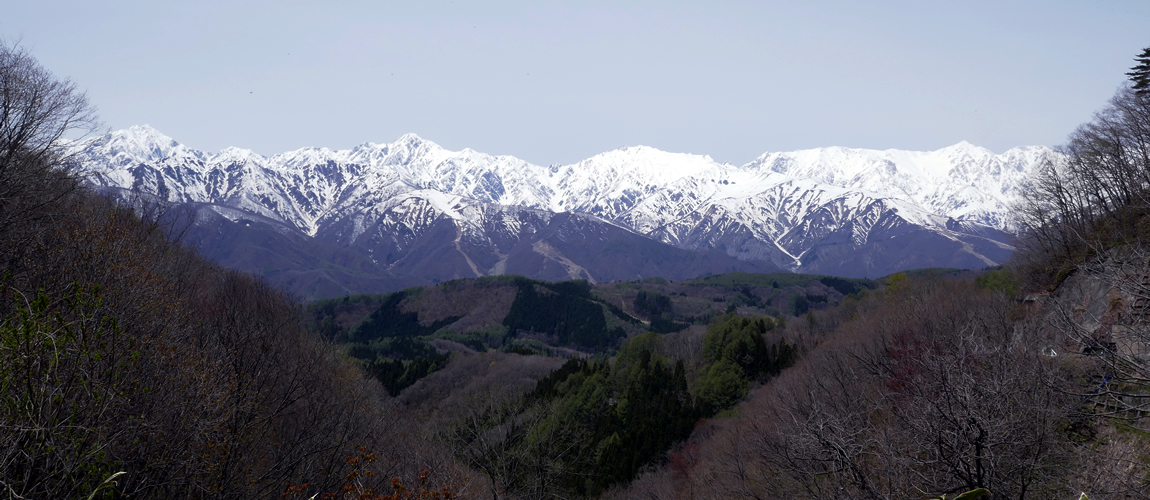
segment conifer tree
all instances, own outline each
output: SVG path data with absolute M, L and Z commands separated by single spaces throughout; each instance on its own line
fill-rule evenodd
M 1132 68 L 1131 71 L 1126 74 L 1133 84 L 1133 90 L 1139 95 L 1145 95 L 1150 94 L 1150 47 L 1146 47 L 1135 59 L 1139 64 Z

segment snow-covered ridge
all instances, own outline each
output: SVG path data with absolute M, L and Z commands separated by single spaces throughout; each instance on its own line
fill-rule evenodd
M 468 221 L 473 202 L 548 211 L 585 213 L 685 249 L 718 248 L 741 258 L 767 258 L 792 268 L 814 244 L 811 235 L 849 229 L 858 245 L 866 242 L 871 226 L 887 214 L 946 235 L 962 223 L 1010 232 L 1009 207 L 1034 168 L 1057 157 L 1048 147 L 1020 147 L 999 155 L 965 142 L 934 151 L 871 150 L 830 147 L 790 152 L 765 153 L 744 166 L 719 163 L 708 156 L 672 153 L 642 146 L 613 149 L 571 165 L 543 167 L 509 156 L 493 156 L 471 150 L 450 151 L 410 133 L 385 144 L 366 143 L 347 150 L 306 148 L 265 157 L 246 149 L 229 148 L 214 154 L 190 149 L 145 124 L 68 145 L 93 184 L 109 188 L 137 189 L 162 195 L 171 201 L 210 203 L 249 211 L 289 224 L 312 236 L 333 223 L 396 207 L 413 198 L 424 199 L 436 214 L 458 221 L 458 226 L 481 227 L 480 221 Z M 736 246 L 720 242 L 725 234 L 747 234 L 749 239 Z

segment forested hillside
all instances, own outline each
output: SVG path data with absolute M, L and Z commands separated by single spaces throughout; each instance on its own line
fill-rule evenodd
M 928 275 L 889 278 L 885 290 L 814 316 L 800 362 L 751 392 L 732 418 L 708 421 L 669 453 L 666 460 L 631 483 L 608 491 L 612 498 L 947 498 L 974 489 L 991 498 L 1150 498 L 1150 423 L 1147 419 L 1150 396 L 1150 329 L 1145 316 L 1150 299 L 1150 232 L 1146 232 L 1150 213 L 1150 130 L 1150 98 L 1145 89 L 1122 88 L 1096 118 L 1076 129 L 1063 149 L 1067 161 L 1046 166 L 1033 181 L 1016 213 L 1023 227 L 1020 250 L 1007 268 L 984 274 L 971 281 L 940 280 Z M 1134 76 L 1150 74 L 1149 48 Z
M 143 197 L 125 205 L 85 190 L 55 145 L 63 134 L 97 123 L 83 95 L 41 68 L 24 51 L 4 46 L 0 175 L 0 248 L 3 256 L 0 337 L 0 466 L 3 489 L 16 498 L 122 497 L 129 498 L 229 498 L 308 497 L 323 492 L 354 497 L 406 492 L 448 497 L 489 491 L 496 495 L 594 494 L 629 477 L 687 434 L 698 418 L 731 405 L 757 378 L 774 373 L 791 361 L 792 347 L 781 339 L 767 345 L 761 335 L 777 326 L 776 319 L 747 320 L 723 315 L 724 333 L 707 333 L 710 355 L 701 356 L 698 331 L 679 357 L 656 350 L 665 342 L 645 332 L 652 322 L 634 317 L 595 294 L 585 281 L 549 283 L 512 277 L 405 292 L 386 297 L 340 339 L 337 314 L 316 334 L 305 330 L 303 309 L 290 298 L 249 275 L 213 265 L 175 243 L 187 221 Z M 405 311 L 397 306 L 410 295 L 448 293 L 453 288 L 478 288 L 475 301 L 506 301 L 506 310 L 491 318 L 492 309 L 452 300 L 423 303 L 429 311 Z M 449 357 L 420 338 L 437 332 L 482 350 L 507 346 L 507 351 Z M 655 291 L 624 304 L 638 314 L 677 323 L 659 294 Z M 416 383 L 394 401 L 379 382 L 390 362 Z M 545 473 L 521 467 L 531 457 L 563 466 Z M 546 431 L 581 437 L 575 441 L 542 438 Z M 570 364 L 535 352 L 579 358 Z M 493 455 L 482 443 L 499 443 Z M 352 342 L 351 349 L 328 341 Z
M 54 145 L 63 134 L 98 126 L 91 108 L 72 83 L 54 78 L 23 50 L 0 44 L 0 496 L 8 498 L 274 498 L 293 483 L 334 492 L 369 488 L 391 491 L 386 482 L 397 475 L 408 485 L 418 484 L 420 470 L 429 469 L 428 485 L 466 485 L 468 474 L 397 425 L 389 398 L 354 363 L 303 328 L 300 305 L 248 274 L 219 268 L 168 239 L 179 231 L 159 206 L 124 206 L 82 189 Z M 347 460 L 358 453 L 371 454 L 380 474 L 374 478 L 348 475 L 361 467 Z
M 1150 122 L 1150 97 L 1123 89 L 1100 115 L 1072 135 L 1065 164 L 1051 165 L 1032 185 L 1018 216 L 1025 227 L 1022 251 L 1009 266 L 974 274 L 932 270 L 893 275 L 878 283 L 796 276 L 802 283 L 787 282 L 776 275 L 725 275 L 678 283 L 650 280 L 599 285 L 522 283 L 505 291 L 476 294 L 503 306 L 482 309 L 509 312 L 527 284 L 534 295 L 565 296 L 600 304 L 603 317 L 616 319 L 628 335 L 604 347 L 560 342 L 553 323 L 511 331 L 498 311 L 452 342 L 470 345 L 473 356 L 457 355 L 399 392 L 406 411 L 418 414 L 458 461 L 481 474 L 491 497 L 525 498 L 599 496 L 606 498 L 951 498 L 971 490 L 993 498 L 1141 498 L 1150 497 L 1150 434 L 1146 419 L 1150 374 L 1146 304 L 1150 302 L 1146 223 L 1150 165 L 1140 151 L 1150 150 L 1150 136 L 1140 124 Z M 446 337 L 468 313 L 432 310 L 424 294 L 444 294 L 439 303 L 458 304 L 445 289 L 479 285 L 459 282 L 374 300 L 424 326 L 416 336 L 442 354 L 451 350 Z M 516 363 L 516 357 L 496 351 L 527 337 L 538 351 L 575 357 L 535 383 L 504 368 L 505 385 L 485 367 Z M 316 304 L 313 318 L 331 318 L 329 332 L 352 331 L 379 306 L 339 306 L 337 302 Z M 465 373 L 476 373 L 489 381 L 453 391 Z M 400 359 L 377 351 L 375 361 Z
M 871 280 L 809 275 L 730 273 L 682 281 L 550 282 L 509 275 L 460 280 L 383 295 L 356 295 L 304 305 L 248 274 L 213 265 L 178 243 L 188 220 L 147 198 L 112 201 L 84 189 L 58 146 L 61 136 L 97 128 L 94 112 L 72 83 L 54 78 L 21 49 L 0 44 L 0 491 L 9 498 L 260 498 L 395 499 L 403 498 L 864 499 L 951 498 L 973 489 L 988 498 L 1150 498 L 1150 228 L 1150 98 L 1143 89 L 1122 89 L 1099 115 L 1072 135 L 1063 162 L 1041 170 L 1018 211 L 1022 250 L 1008 266 L 977 271 L 926 269 Z
M 360 295 L 314 302 L 307 307 L 311 328 L 323 337 L 342 345 L 395 395 L 423 377 L 446 365 L 451 353 L 470 354 L 492 351 L 578 358 L 615 355 L 630 337 L 646 332 L 666 334 L 682 332 L 682 336 L 700 342 L 709 324 L 727 314 L 769 318 L 775 325 L 826 308 L 879 286 L 877 281 L 785 273 L 767 274 L 732 273 L 676 282 L 653 277 L 640 281 L 591 285 L 581 280 L 551 283 L 518 276 L 502 276 L 457 280 L 430 287 L 416 287 L 386 295 Z

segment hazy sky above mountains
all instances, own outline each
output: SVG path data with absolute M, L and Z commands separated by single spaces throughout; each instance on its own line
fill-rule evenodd
M 934 1 L 512 2 L 425 0 L 414 2 L 274 2 L 270 1 L 170 2 L 69 1 L 6 2 L 0 21 L 0 37 L 20 40 L 45 67 L 85 88 L 112 130 L 147 123 L 192 148 L 213 151 L 235 145 L 268 155 L 312 145 L 341 149 L 365 142 L 389 142 L 410 131 L 452 150 L 470 148 L 492 154 L 510 154 L 538 164 L 570 163 L 616 147 L 641 144 L 669 151 L 712 155 L 715 160 L 743 164 L 762 153 L 835 145 L 861 148 L 933 150 L 965 140 L 998 152 L 1020 145 L 1056 145 L 1112 96 L 1143 47 L 1150 46 L 1150 3 L 1143 0 L 1071 1 Z

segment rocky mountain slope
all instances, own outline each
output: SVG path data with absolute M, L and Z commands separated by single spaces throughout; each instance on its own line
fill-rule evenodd
M 537 166 L 509 156 L 493 156 L 469 150 L 451 152 L 409 133 L 391 144 L 364 144 L 345 151 L 309 148 L 267 157 L 234 147 L 212 154 L 191 149 L 144 125 L 70 145 L 91 185 L 116 193 L 144 192 L 198 212 L 198 222 L 188 234 L 212 258 L 292 283 L 291 288 L 311 297 L 373 291 L 454 278 L 513 273 L 548 279 L 582 278 L 597 282 L 659 275 L 673 280 L 715 272 L 784 270 L 872 278 L 904 269 L 928 266 L 978 268 L 1002 262 L 1013 252 L 1007 208 L 1033 167 L 1056 156 L 1043 147 L 1015 148 L 999 156 L 965 142 L 933 152 L 882 151 L 836 148 L 765 154 L 743 167 L 717 162 L 706 156 L 672 153 L 641 146 L 608 151 L 572 165 Z

